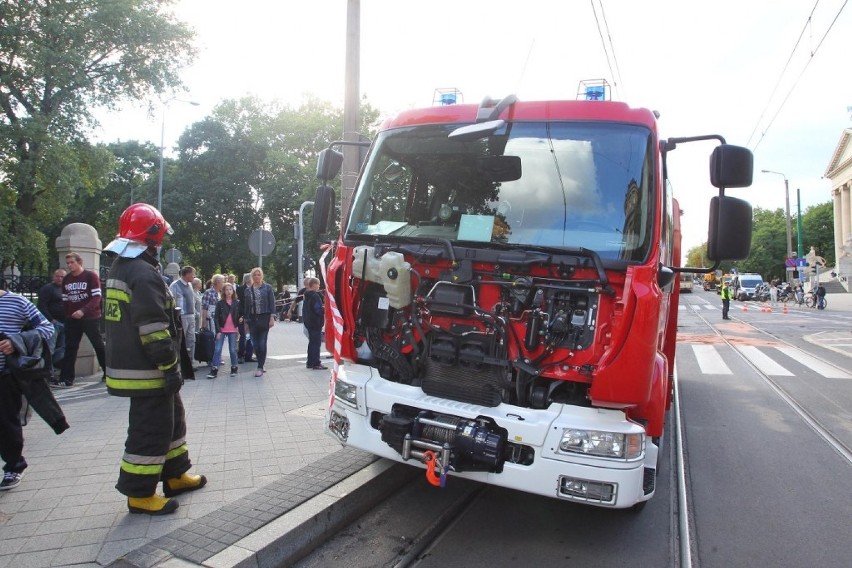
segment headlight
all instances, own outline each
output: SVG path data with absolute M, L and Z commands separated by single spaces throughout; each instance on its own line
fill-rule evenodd
M 564 429 L 559 446 L 560 452 L 575 453 L 603 457 L 626 459 L 634 459 L 641 456 L 644 445 L 644 435 L 640 433 L 629 434 L 575 429 Z
M 357 387 L 339 379 L 335 383 L 335 398 L 345 403 L 357 408 Z

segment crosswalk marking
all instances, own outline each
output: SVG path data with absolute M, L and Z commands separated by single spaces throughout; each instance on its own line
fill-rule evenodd
M 795 375 L 773 360 L 767 355 L 761 351 L 755 346 L 747 346 L 743 345 L 734 347 L 741 353 L 762 372 L 770 376 L 793 376 Z
M 763 373 L 769 376 L 775 376 L 792 377 L 797 375 L 771 357 L 771 352 L 781 353 L 814 372 L 826 378 L 835 379 L 852 379 L 852 375 L 842 370 L 826 363 L 798 348 L 781 345 L 761 348 L 748 345 L 737 345 L 733 347 Z M 698 344 L 691 344 L 692 351 L 702 374 L 715 375 L 733 375 L 732 371 L 725 362 L 716 345 Z
M 852 378 L 852 375 L 825 363 L 801 350 L 793 347 L 779 346 L 776 349 L 823 376 L 827 378 L 848 379 Z
M 724 363 L 720 354 L 716 351 L 715 346 L 711 345 L 693 344 L 692 348 L 702 373 L 706 374 L 725 375 L 731 375 L 733 374 L 729 367 Z
M 679 305 L 678 308 L 679 311 L 685 311 L 689 309 L 693 311 L 701 311 L 702 309 L 711 310 L 716 310 L 720 309 L 719 307 L 711 304 L 689 304 L 687 305 Z

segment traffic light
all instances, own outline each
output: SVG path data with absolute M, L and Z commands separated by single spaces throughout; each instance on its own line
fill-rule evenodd
M 291 246 L 291 258 L 290 263 L 295 271 L 299 270 L 298 269 L 298 261 L 299 257 L 298 246 L 298 242 L 294 242 Z
M 817 274 L 817 265 L 815 264 L 808 263 L 808 274 L 815 275 Z

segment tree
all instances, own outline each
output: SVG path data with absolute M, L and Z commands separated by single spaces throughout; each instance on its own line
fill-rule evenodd
M 706 258 L 707 252 L 707 243 L 705 242 L 700 245 L 692 247 L 688 250 L 685 258 L 685 262 L 684 266 L 697 267 L 707 267 L 707 262 Z
M 836 261 L 835 257 L 834 228 L 834 216 L 833 205 L 830 201 L 825 203 L 810 207 L 802 215 L 802 242 L 806 255 L 812 245 L 817 254 L 825 258 L 827 266 L 834 266 Z
M 747 259 L 736 264 L 739 273 L 748 272 L 761 274 L 766 281 L 776 277 L 785 279 L 785 260 L 787 255 L 786 234 L 786 216 L 782 209 L 770 210 L 755 207 L 753 214 L 753 224 L 751 253 Z
M 317 155 L 332 141 L 342 138 L 342 110 L 312 97 L 294 108 L 247 97 L 239 100 L 226 100 L 219 104 L 208 119 L 191 127 L 179 140 L 179 158 L 165 169 L 164 213 L 176 230 L 172 243 L 181 248 L 186 259 L 207 274 L 227 269 L 239 274 L 247 271 L 258 263 L 247 250 L 249 234 L 262 226 L 272 231 L 277 241 L 275 250 L 263 260 L 267 279 L 280 285 L 296 281 L 290 253 L 298 211 L 303 202 L 312 201 L 318 183 L 315 177 Z M 362 101 L 361 115 L 366 133 L 378 114 L 366 101 Z M 316 259 L 320 257 L 314 238 L 306 234 L 305 255 Z M 305 222 L 310 227 L 311 211 L 308 207 Z
M 122 100 L 143 98 L 179 87 L 178 69 L 194 58 L 193 33 L 165 10 L 174 0 L 4 0 L 0 5 L 0 179 L 0 242 L 6 243 L 0 253 L 0 268 L 20 255 L 44 256 L 44 234 L 37 228 L 54 224 L 63 218 L 75 192 L 92 190 L 98 183 L 105 184 L 107 178 L 80 178 L 80 169 L 95 173 L 97 168 L 84 168 L 89 158 L 104 156 L 85 144 L 85 129 L 95 124 L 91 111 L 98 106 L 113 108 Z

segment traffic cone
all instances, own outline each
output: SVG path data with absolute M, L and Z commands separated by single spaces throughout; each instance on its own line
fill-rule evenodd
M 748 310 L 747 305 L 744 301 L 742 305 L 742 310 L 743 312 L 747 312 Z
M 783 314 L 788 314 L 788 308 L 786 303 L 784 303 L 783 306 Z

